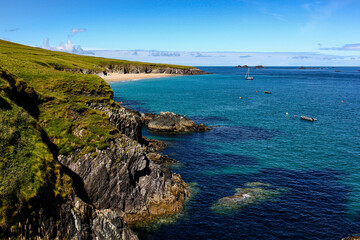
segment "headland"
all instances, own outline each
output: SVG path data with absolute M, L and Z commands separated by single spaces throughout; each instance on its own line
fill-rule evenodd
M 109 85 L 100 77 L 124 75 L 128 76 L 171 76 L 201 74 L 207 74 L 195 67 L 164 64 L 147 63 L 90 57 L 46 50 L 0 40 L 0 158 L 1 162 L 0 177 L 0 238 L 83 239 L 138 239 L 127 224 L 136 225 L 143 221 L 150 221 L 160 217 L 175 214 L 182 210 L 184 201 L 190 194 L 187 185 L 180 176 L 157 161 L 167 157 L 151 153 L 162 147 L 162 143 L 152 141 L 142 136 L 143 121 L 140 114 L 124 107 L 113 100 L 113 92 Z

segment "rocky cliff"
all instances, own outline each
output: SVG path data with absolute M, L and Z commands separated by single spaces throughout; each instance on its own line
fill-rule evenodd
M 96 73 L 101 76 L 103 75 L 107 75 L 109 73 L 118 73 L 122 74 L 135 73 L 145 73 L 149 74 L 154 73 L 178 74 L 183 75 L 191 75 L 210 74 L 199 69 L 192 67 L 185 68 L 181 68 L 169 66 L 159 66 L 154 64 L 146 65 L 148 66 L 140 65 L 134 65 L 120 64 L 122 65 L 115 64 L 111 64 L 109 65 L 102 66 L 105 68 L 102 72 Z M 92 73 L 88 70 L 81 70 L 85 73 Z
M 149 113 L 142 113 L 141 116 L 143 122 L 145 126 L 147 126 L 149 130 L 154 132 L 171 133 L 187 133 L 196 131 L 201 132 L 209 131 L 210 129 L 203 124 L 196 125 L 195 122 L 184 116 L 171 112 L 160 112 L 159 114 Z
M 14 44 L 9 47 L 0 40 L 0 58 L 2 65 L 0 69 L 0 172 L 0 209 L 0 238 L 9 237 L 37 237 L 51 239 L 137 239 L 127 224 L 133 225 L 145 220 L 152 220 L 165 215 L 170 215 L 181 211 L 185 199 L 189 194 L 186 184 L 180 177 L 169 169 L 150 160 L 148 153 L 156 151 L 164 147 L 162 143 L 153 142 L 141 136 L 142 120 L 140 114 L 123 107 L 112 100 L 113 93 L 108 84 L 99 77 L 88 74 L 82 74 L 64 67 L 70 61 L 79 66 L 96 63 L 100 66 L 107 66 L 105 71 L 121 71 L 120 64 L 103 63 L 99 60 L 42 50 Z M 129 68 L 123 71 L 151 71 L 168 71 L 183 72 L 183 74 L 193 74 L 198 70 L 163 66 L 136 63 L 135 70 Z M 94 67 L 93 71 L 98 71 L 102 67 Z

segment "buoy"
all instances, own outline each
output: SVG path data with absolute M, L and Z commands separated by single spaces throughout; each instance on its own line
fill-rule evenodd
M 286 115 L 288 115 L 288 112 L 286 112 Z
M 343 103 L 345 101 L 340 101 Z
M 239 97 L 240 100 L 242 97 Z
M 295 115 L 294 116 L 295 118 Z
M 257 90 L 256 92 L 258 92 Z

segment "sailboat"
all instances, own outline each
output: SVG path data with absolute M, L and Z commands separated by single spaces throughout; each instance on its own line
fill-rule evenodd
M 245 80 L 253 80 L 254 78 L 250 76 L 250 68 L 248 68 L 248 70 L 245 76 Z

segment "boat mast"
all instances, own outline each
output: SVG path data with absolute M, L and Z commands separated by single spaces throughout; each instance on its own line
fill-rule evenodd
M 245 76 L 245 78 L 247 78 L 251 75 L 249 75 L 250 68 L 248 68 L 248 70 Z

